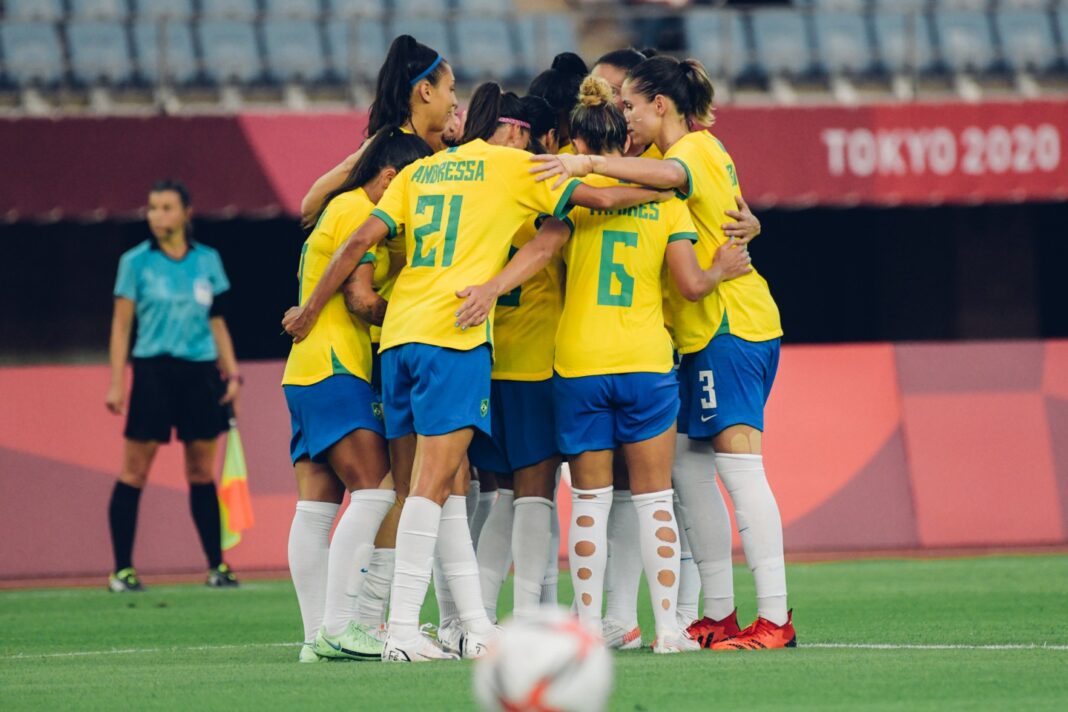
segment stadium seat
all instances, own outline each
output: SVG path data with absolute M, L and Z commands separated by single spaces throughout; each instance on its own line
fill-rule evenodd
M 810 71 L 812 59 L 803 15 L 793 10 L 779 9 L 770 10 L 754 11 L 751 15 L 755 54 L 758 68 L 770 75 L 799 75 Z
M 405 18 L 423 17 L 444 18 L 448 13 L 448 5 L 446 0 L 393 0 L 394 18 Z
M 318 19 L 322 12 L 320 0 L 266 0 L 265 4 L 266 16 L 271 19 L 287 18 L 300 19 Z
M 464 15 L 471 17 L 479 16 L 483 17 L 492 16 L 494 17 L 506 15 L 512 12 L 514 8 L 512 0 L 456 0 L 456 5 L 459 11 Z
M 861 13 L 866 7 L 866 0 L 800 0 L 798 5 L 821 11 L 833 11 L 852 12 Z
M 440 20 L 423 17 L 408 17 L 396 16 L 390 26 L 390 40 L 404 33 L 413 36 L 417 41 L 434 49 L 440 53 L 454 64 L 452 47 L 446 24 Z
M 873 60 L 870 48 L 867 29 L 863 17 L 858 13 L 835 12 L 818 12 L 813 15 L 816 43 L 816 52 L 820 69 L 829 74 L 840 74 L 844 73 L 859 74 L 867 72 L 872 68 Z
M 133 72 L 128 38 L 124 26 L 116 22 L 94 21 L 72 21 L 67 24 L 67 35 L 71 64 L 71 74 L 76 80 L 88 84 L 104 81 L 114 84 L 121 84 L 131 80 Z
M 549 14 L 526 15 L 519 18 L 516 25 L 520 53 L 524 73 L 533 76 L 550 67 L 554 57 L 563 52 L 575 51 L 578 46 L 573 15 L 553 12 Z
M 990 0 L 932 0 L 933 9 L 936 11 L 953 10 L 965 10 L 982 11 L 987 10 L 991 3 Z
M 727 76 L 734 78 L 745 72 L 750 65 L 748 44 L 741 14 L 737 12 L 707 9 L 696 9 L 686 14 L 684 28 L 687 44 L 687 55 L 700 60 L 712 76 Z
M 376 77 L 385 58 L 388 47 L 383 25 L 379 21 L 366 19 L 358 22 L 328 22 L 326 28 L 329 48 L 328 57 L 331 68 L 338 77 L 344 80 L 358 79 L 371 80 Z
M 357 17 L 380 18 L 385 14 L 385 0 L 327 0 L 328 12 L 332 18 L 349 19 Z
M 64 18 L 64 11 L 62 0 L 7 0 L 4 2 L 3 13 L 4 17 L 9 20 L 33 20 L 55 22 Z
M 251 82 L 261 78 L 262 70 L 254 29 L 251 23 L 232 20 L 203 20 L 198 27 L 198 34 L 205 72 L 210 79 L 219 83 L 232 81 Z
M 64 70 L 63 57 L 59 34 L 55 25 L 41 22 L 22 22 L 6 21 L 0 28 L 0 44 L 3 48 L 4 66 L 6 75 L 22 86 L 35 84 L 54 85 L 61 81 Z
M 948 10 L 936 13 L 934 19 L 943 61 L 949 69 L 955 72 L 971 71 L 984 72 L 990 70 L 996 62 L 992 32 L 988 17 L 984 12 L 963 10 L 959 11 Z
M 70 0 L 71 20 L 107 20 L 114 21 L 125 20 L 129 14 L 129 10 L 126 0 Z
M 480 80 L 490 78 L 505 80 L 512 78 L 518 72 L 518 63 L 508 25 L 503 19 L 488 17 L 460 17 L 454 24 L 457 52 L 457 66 L 462 78 L 470 80 Z
M 187 21 L 193 17 L 193 0 L 134 0 L 134 8 L 135 16 L 138 21 L 149 21 L 180 20 Z
M 1048 13 L 1038 10 L 1001 10 L 995 16 L 995 23 L 1005 61 L 1010 68 L 1017 71 L 1031 70 L 1046 71 L 1052 68 L 1057 62 L 1056 42 Z
M 892 11 L 900 13 L 911 12 L 921 12 L 927 10 L 929 5 L 929 0 L 872 0 L 873 8 L 877 11 Z
M 296 80 L 315 81 L 321 80 L 325 72 L 322 42 L 317 23 L 311 20 L 289 19 L 270 19 L 263 23 L 263 33 L 268 74 L 272 79 L 282 82 L 291 82 Z
M 140 21 L 133 24 L 133 36 L 138 76 L 149 82 L 156 83 L 164 79 L 184 84 L 192 82 L 196 78 L 198 71 L 197 58 L 190 26 L 184 22 L 174 21 L 166 23 L 163 38 L 166 42 L 161 42 L 159 22 Z
M 997 4 L 998 9 L 1004 10 L 1007 9 L 1033 9 L 1046 10 L 1050 8 L 1051 0 L 1000 0 Z M 1055 5 L 1058 0 L 1053 0 Z
M 200 0 L 200 16 L 205 19 L 222 19 L 245 20 L 249 21 L 255 19 L 258 12 L 257 0 Z
M 879 60 L 886 70 L 894 73 L 931 71 L 933 65 L 933 52 L 928 17 L 921 13 L 877 12 L 873 17 L 873 25 Z
M 1061 40 L 1061 50 L 1062 52 L 1061 59 L 1063 63 L 1068 64 L 1068 5 L 1062 5 L 1056 12 L 1056 22 L 1059 32 Z

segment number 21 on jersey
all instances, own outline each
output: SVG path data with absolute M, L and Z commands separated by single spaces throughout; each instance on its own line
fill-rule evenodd
M 447 267 L 452 264 L 463 201 L 463 195 L 454 195 L 450 198 L 447 211 L 445 210 L 445 195 L 421 195 L 417 198 L 415 214 L 420 216 L 427 215 L 429 221 L 414 229 L 413 236 L 415 244 L 411 267 Z M 438 261 L 438 247 L 426 248 L 433 236 L 440 232 L 443 218 L 446 212 L 447 216 L 440 263 Z

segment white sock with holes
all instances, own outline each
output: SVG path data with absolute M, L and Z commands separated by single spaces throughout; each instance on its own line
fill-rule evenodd
M 489 517 L 492 515 L 493 506 L 498 499 L 499 494 L 502 490 L 499 489 L 495 491 L 480 492 L 477 507 L 473 519 L 469 519 L 472 541 L 477 550 L 478 543 Z
M 442 509 L 441 521 L 437 551 L 448 588 L 454 600 L 459 618 L 466 631 L 477 633 L 487 633 L 493 630 L 482 603 L 478 564 L 471 540 L 466 513 L 466 498 L 461 495 L 450 495 Z
M 682 521 L 687 528 L 687 537 L 695 564 L 699 573 L 704 605 L 704 616 L 717 621 L 728 617 L 735 609 L 734 601 L 731 522 L 722 494 L 715 481 L 716 459 L 711 443 L 691 440 L 683 434 L 677 438 L 676 456 L 673 471 L 673 483 L 683 510 Z
M 544 577 L 551 558 L 551 518 L 553 514 L 553 504 L 551 500 L 540 497 L 522 497 L 514 501 L 514 522 L 511 540 L 512 554 L 515 563 L 513 616 L 529 616 L 540 608 Z
M 716 463 L 721 477 L 734 505 L 736 519 L 748 566 L 753 573 L 756 591 L 758 615 L 778 625 L 784 625 L 788 619 L 782 524 L 776 501 L 767 481 L 761 455 L 739 454 L 716 454 Z
M 680 550 L 678 538 L 678 530 L 674 513 L 673 490 L 668 490 L 632 496 L 638 515 L 639 535 L 641 555 L 653 609 L 657 637 L 670 634 L 678 630 L 677 603 Z
M 395 553 L 395 570 L 392 587 L 389 620 L 390 636 L 397 640 L 409 642 L 419 638 L 419 615 L 429 584 L 442 512 L 442 508 L 431 500 L 421 497 L 409 496 L 405 501 L 398 524 L 397 543 Z
M 701 585 L 699 572 L 693 558 L 686 531 L 686 525 L 684 511 L 679 502 L 677 491 L 674 498 L 674 507 L 679 530 L 680 546 L 680 565 L 678 602 L 677 607 L 680 621 L 684 621 L 688 625 L 697 619 L 698 615 Z
M 297 502 L 288 540 L 288 562 L 302 618 L 305 643 L 313 643 L 322 623 L 325 601 L 329 555 L 329 534 L 340 505 L 333 503 L 303 500 Z
M 572 489 L 572 514 L 569 535 L 569 561 L 578 615 L 581 622 L 598 635 L 602 634 L 601 618 L 605 568 L 607 557 L 607 525 L 612 503 L 613 487 L 609 487 L 592 490 Z
M 349 505 L 337 524 L 330 546 L 328 574 L 323 622 L 325 634 L 336 636 L 342 633 L 355 618 L 358 597 L 363 584 L 364 570 L 369 562 L 373 551 L 373 543 L 381 522 L 395 501 L 395 493 L 389 490 L 364 489 L 351 492 Z
M 385 621 L 386 611 L 389 600 L 390 586 L 393 578 L 395 562 L 395 549 L 374 548 L 358 601 L 356 621 L 373 629 L 379 628 Z
M 608 518 L 607 543 L 607 557 L 605 579 L 606 618 L 613 618 L 629 630 L 637 626 L 637 603 L 642 571 L 642 561 L 639 547 L 638 518 L 630 490 L 615 490 L 610 514 Z
M 508 573 L 512 558 L 512 540 L 514 491 L 499 487 L 482 529 L 483 536 L 476 545 L 482 601 L 488 617 L 493 622 L 497 622 L 497 605 L 501 587 Z
M 550 521 L 550 554 L 541 589 L 541 605 L 546 606 L 558 606 L 559 555 L 561 536 L 558 512 L 554 496 Z

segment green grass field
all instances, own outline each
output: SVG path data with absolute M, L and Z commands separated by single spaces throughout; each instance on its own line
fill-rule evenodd
M 1022 556 L 939 560 L 889 560 L 791 565 L 788 576 L 799 639 L 798 649 L 755 653 L 703 653 L 659 657 L 642 650 L 617 655 L 613 710 L 813 709 L 1068 709 L 1068 556 Z M 0 709 L 267 709 L 473 710 L 469 662 L 406 666 L 371 663 L 296 664 L 300 626 L 295 596 L 288 581 L 251 581 L 238 590 L 220 591 L 190 585 L 153 587 L 140 596 L 105 593 L 101 588 L 0 591 Z M 749 573 L 742 567 L 736 573 L 741 620 L 754 614 Z M 643 629 L 651 631 L 651 614 L 643 591 Z M 570 599 L 564 576 L 561 594 Z M 437 617 L 428 605 L 425 620 Z

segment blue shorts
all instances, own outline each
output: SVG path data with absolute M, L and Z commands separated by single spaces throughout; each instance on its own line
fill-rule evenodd
M 551 379 L 530 382 L 494 379 L 491 384 L 491 414 L 492 436 L 476 432 L 468 452 L 471 464 L 480 469 L 495 473 L 508 474 L 558 455 L 553 407 L 553 388 Z
M 306 456 L 319 463 L 326 462 L 326 450 L 356 429 L 366 429 L 385 437 L 381 405 L 367 382 L 353 375 L 335 375 L 308 386 L 284 385 L 283 390 L 291 417 L 292 436 L 290 447 L 293 464 Z
M 662 373 L 640 372 L 567 378 L 555 373 L 553 383 L 558 445 L 562 454 L 573 455 L 589 451 L 613 449 L 619 444 L 644 441 L 661 434 L 675 424 L 679 408 L 678 387 L 674 372 Z
M 694 439 L 711 438 L 726 428 L 735 425 L 745 425 L 764 431 L 764 410 L 777 370 L 780 353 L 780 339 L 758 342 L 750 342 L 729 334 L 714 337 L 702 351 L 682 356 L 678 372 L 681 406 L 677 431 Z
M 379 344 L 372 342 L 372 361 L 371 380 L 370 385 L 379 403 L 382 401 L 382 390 L 381 355 L 378 349 Z
M 418 343 L 405 343 L 382 352 L 383 400 L 387 438 L 393 439 L 412 433 L 428 436 L 441 435 L 469 427 L 491 434 L 490 401 L 491 352 L 488 344 L 464 351 Z

